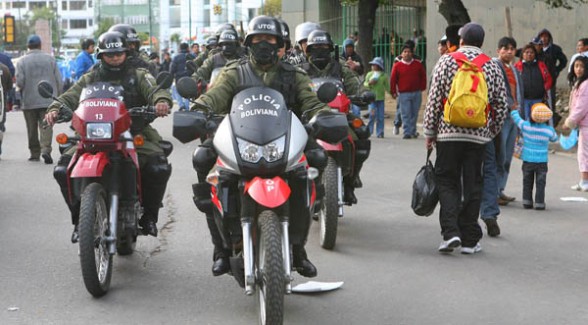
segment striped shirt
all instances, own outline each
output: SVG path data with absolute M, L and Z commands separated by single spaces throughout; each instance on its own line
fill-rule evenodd
M 549 141 L 553 142 L 557 141 L 558 137 L 554 128 L 545 123 L 536 123 L 523 120 L 517 110 L 511 111 L 511 115 L 515 123 L 522 132 L 523 138 L 523 148 L 521 156 L 521 159 L 526 162 L 539 163 L 546 163 L 548 160 L 548 149 Z

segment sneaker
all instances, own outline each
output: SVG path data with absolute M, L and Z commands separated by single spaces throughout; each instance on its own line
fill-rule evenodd
M 588 192 L 588 186 L 584 186 L 578 183 L 579 184 L 576 184 L 572 186 L 571 187 L 572 190 L 579 191 Z
M 485 219 L 483 220 L 486 225 L 487 230 L 487 234 L 491 237 L 496 237 L 500 235 L 500 229 L 497 223 L 497 220 L 495 219 Z
M 400 126 L 394 126 L 393 130 L 393 134 L 395 135 L 399 135 L 400 130 L 399 127 Z
M 450 239 L 442 242 L 439 247 L 438 250 L 439 252 L 448 253 L 453 252 L 454 248 L 461 246 L 461 241 L 459 237 L 455 236 Z
M 535 202 L 535 210 L 545 210 L 546 206 L 545 203 L 539 203 Z
M 483 249 L 482 248 L 478 241 L 474 247 L 461 247 L 461 254 L 474 254 L 479 252 Z

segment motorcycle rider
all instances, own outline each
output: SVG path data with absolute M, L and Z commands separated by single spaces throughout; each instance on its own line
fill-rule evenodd
M 327 106 L 319 101 L 316 95 L 310 88 L 310 80 L 303 71 L 278 59 L 278 51 L 283 45 L 283 38 L 279 22 L 275 18 L 267 16 L 257 16 L 248 24 L 248 31 L 244 43 L 249 49 L 250 57 L 229 63 L 223 70 L 215 82 L 215 86 L 196 100 L 194 108 L 203 107 L 213 110 L 217 113 L 224 114 L 229 113 L 233 96 L 244 89 L 258 85 L 260 82 L 278 91 L 283 95 L 288 107 L 300 118 L 303 112 L 310 111 L 328 110 Z M 290 233 L 293 257 L 293 265 L 302 276 L 309 277 L 314 277 L 317 273 L 316 267 L 310 262 L 304 248 L 310 225 L 310 215 L 300 222 L 291 224 Z M 217 154 L 212 146 L 212 139 L 206 139 L 194 153 L 193 164 L 197 172 L 202 196 L 210 195 L 210 185 L 205 183 L 206 176 L 216 161 Z M 214 246 L 213 264 L 212 271 L 215 276 L 226 273 L 230 270 L 229 257 L 230 252 L 224 251 L 221 237 L 210 210 L 202 210 L 206 215 Z M 305 150 L 306 157 L 310 165 L 320 170 L 325 169 L 327 158 L 325 152 L 314 140 L 309 138 Z
M 205 60 L 207 59 L 211 51 L 215 49 L 218 46 L 216 38 L 217 37 L 211 36 L 206 39 L 206 47 L 205 45 L 206 50 L 200 53 L 197 58 L 193 60 L 196 69 L 200 68 Z
M 209 83 L 211 78 L 212 72 L 217 68 L 223 67 L 231 60 L 238 59 L 245 56 L 244 49 L 240 46 L 239 37 L 236 31 L 232 30 L 226 30 L 221 33 L 218 43 L 221 49 L 221 51 L 213 55 L 206 60 L 196 73 L 196 78 L 203 80 Z
M 299 66 L 308 73 L 309 77 L 314 78 L 329 77 L 341 80 L 345 89 L 343 91 L 348 95 L 361 95 L 364 91 L 363 86 L 356 73 L 333 57 L 334 47 L 331 36 L 328 32 L 319 29 L 311 32 L 308 36 L 306 48 L 306 53 L 308 61 Z M 354 169 L 351 175 L 344 176 L 344 201 L 349 205 L 357 203 L 357 199 L 354 193 L 354 189 L 363 186 L 359 175 L 364 162 L 369 156 L 371 145 L 371 141 L 368 139 L 369 135 L 365 132 L 356 132 L 353 128 L 349 128 L 350 133 L 356 146 Z
M 63 102 L 68 108 L 77 108 L 83 88 L 90 84 L 100 81 L 120 85 L 124 88 L 124 102 L 128 108 L 154 104 L 156 115 L 160 117 L 168 115 L 172 102 L 169 91 L 162 89 L 158 90 L 152 97 L 152 102 L 147 102 L 148 97 L 156 87 L 156 82 L 146 69 L 138 68 L 131 65 L 125 36 L 118 32 L 106 32 L 99 37 L 97 58 L 101 60 L 97 67 L 78 80 L 72 87 L 49 106 L 45 118 L 48 124 L 54 125 Z M 136 123 L 143 128 L 138 129 L 131 127 L 132 135 L 142 134 L 145 140 L 144 145 L 136 148 L 139 160 L 141 175 L 142 198 L 144 213 L 139 222 L 143 233 L 147 235 L 157 236 L 157 223 L 159 210 L 171 172 L 171 167 L 160 145 L 161 137 L 155 129 L 141 120 Z M 54 169 L 54 176 L 69 207 L 74 228 L 71 239 L 72 243 L 78 242 L 78 227 L 80 202 L 70 202 L 67 183 L 67 169 L 77 146 L 72 146 L 65 151 Z
M 295 66 L 298 66 L 306 62 L 307 62 L 306 54 L 306 50 L 308 35 L 313 31 L 321 28 L 320 24 L 308 21 L 300 24 L 296 26 L 295 32 L 295 36 L 296 48 L 292 52 L 292 54 L 288 55 L 286 59 L 288 62 Z
M 110 27 L 108 31 L 111 32 L 120 32 L 126 39 L 128 47 L 128 55 L 127 62 L 133 66 L 148 69 L 149 67 L 149 59 L 148 55 L 139 51 L 141 44 L 141 42 L 135 29 L 135 28 L 128 24 L 117 24 Z

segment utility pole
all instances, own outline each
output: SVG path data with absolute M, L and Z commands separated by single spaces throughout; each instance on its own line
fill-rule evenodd
M 193 1 L 189 0 L 188 0 L 189 8 L 189 40 L 188 42 L 191 46 L 192 42 L 191 32 L 192 26 L 192 18 L 191 2 Z
M 153 36 L 152 29 L 152 0 L 148 0 L 149 8 L 149 40 L 150 54 L 153 50 L 152 43 L 152 34 Z

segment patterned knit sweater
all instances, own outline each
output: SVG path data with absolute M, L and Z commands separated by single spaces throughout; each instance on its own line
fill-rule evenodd
M 444 108 L 444 100 L 448 97 L 453 79 L 458 69 L 458 65 L 451 55 L 443 55 L 434 68 L 426 106 L 423 127 L 426 136 L 436 138 L 436 141 L 462 141 L 483 144 L 494 138 L 499 132 L 505 118 L 509 111 L 506 96 L 506 86 L 502 71 L 498 64 L 492 60 L 488 61 L 482 68 L 488 88 L 489 103 L 492 108 L 489 113 L 487 126 L 479 128 L 462 128 L 443 122 Z M 482 53 L 481 49 L 471 46 L 463 46 L 458 50 L 467 56 L 470 61 Z

